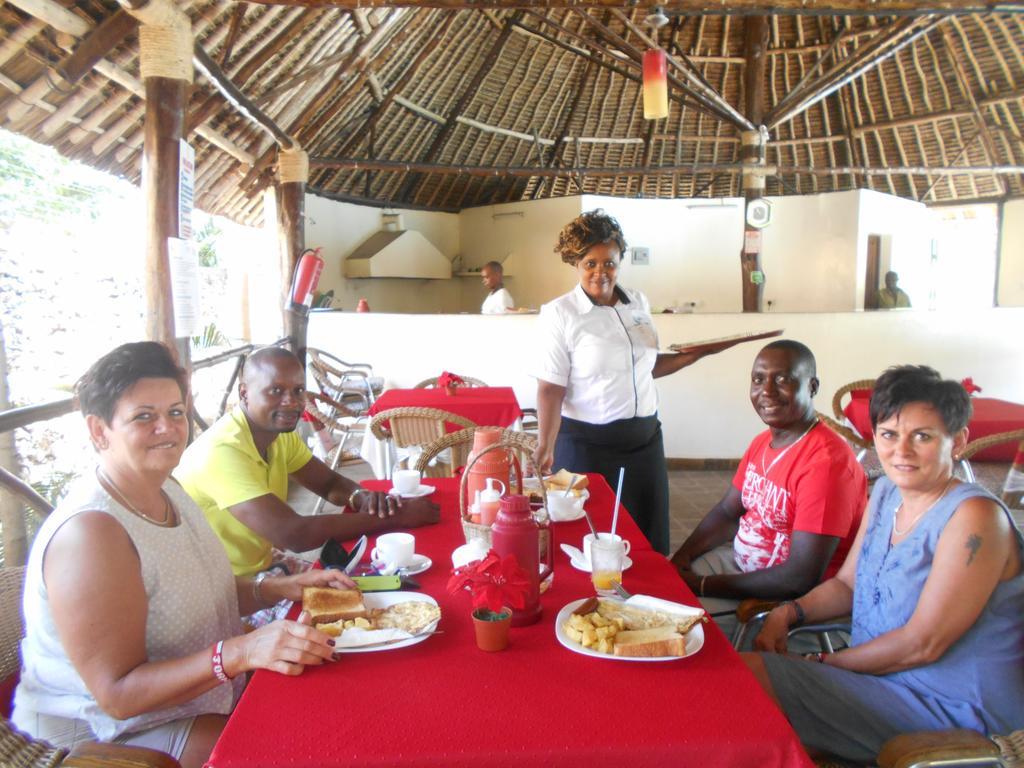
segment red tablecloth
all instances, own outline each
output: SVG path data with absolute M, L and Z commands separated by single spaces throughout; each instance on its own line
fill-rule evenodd
M 213 751 L 209 765 L 218 768 L 269 766 L 393 766 L 435 768 L 629 766 L 802 766 L 812 766 L 786 720 L 754 680 L 717 627 L 706 624 L 704 649 L 690 658 L 668 662 L 637 663 L 596 659 L 573 653 L 558 644 L 553 627 L 557 611 L 572 600 L 593 594 L 588 574 L 574 570 L 556 545 L 563 540 L 578 545 L 587 530 L 585 521 L 555 524 L 555 577 L 550 590 L 542 596 L 544 614 L 536 625 L 512 629 L 511 645 L 501 653 L 484 653 L 475 647 L 468 595 L 446 594 L 451 550 L 465 541 L 457 517 L 457 488 L 455 479 L 425 479 L 436 487 L 443 515 L 440 524 L 415 530 L 418 551 L 432 557 L 433 567 L 417 578 L 442 607 L 441 633 L 417 645 L 384 652 L 344 655 L 338 663 L 308 669 L 298 678 L 257 671 Z M 696 601 L 666 559 L 652 550 L 628 514 L 619 519 L 620 532 L 631 541 L 633 566 L 623 574 L 625 588 L 696 605 Z M 608 530 L 614 495 L 600 476 L 590 475 L 592 494 L 587 506 L 599 527 Z M 369 481 L 367 487 L 385 490 L 387 481 Z
M 369 410 L 371 416 L 383 411 L 398 407 L 426 407 L 440 409 L 463 416 L 478 425 L 509 427 L 523 414 L 511 387 L 458 387 L 456 395 L 448 395 L 444 388 L 418 389 L 392 389 L 384 392 Z M 457 431 L 456 427 L 449 425 L 449 431 Z
M 968 426 L 970 441 L 1001 432 L 1024 429 L 1024 405 L 993 398 L 972 397 L 973 413 Z M 850 422 L 862 436 L 871 436 L 872 432 L 869 413 L 869 399 L 865 396 L 859 396 L 852 399 L 843 411 Z M 1012 462 L 1014 459 L 1018 444 L 1011 442 L 983 450 L 973 457 L 972 461 Z

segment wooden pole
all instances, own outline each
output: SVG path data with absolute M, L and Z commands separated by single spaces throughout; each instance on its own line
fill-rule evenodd
M 769 29 L 767 16 L 750 16 L 745 19 L 745 44 L 744 95 L 746 116 L 759 130 L 744 131 L 741 136 L 741 162 L 749 168 L 741 175 L 745 201 L 744 236 L 740 255 L 742 295 L 742 308 L 744 312 L 761 312 L 765 277 L 761 261 L 761 229 L 746 222 L 750 219 L 746 214 L 752 202 L 763 198 L 765 190 L 765 177 L 763 172 L 766 162 L 767 129 L 763 128 L 765 68 Z
M 295 268 L 305 248 L 305 223 L 304 200 L 309 171 L 309 161 L 307 153 L 300 149 L 291 149 L 278 152 L 277 215 L 279 252 L 282 280 L 281 305 L 284 309 L 284 323 L 285 335 L 289 340 L 289 348 L 305 363 L 308 317 L 306 311 L 296 311 L 290 308 L 290 290 Z
M 142 22 L 139 30 L 140 70 L 144 82 L 146 108 L 144 128 L 142 185 L 146 209 L 146 330 L 148 338 L 161 342 L 177 352 L 179 364 L 188 369 L 190 361 L 188 338 L 176 336 L 168 238 L 180 238 L 185 233 L 179 232 L 179 172 L 181 141 L 193 72 L 192 65 L 193 36 L 188 18 L 174 5 L 154 0 L 140 7 L 135 3 L 125 3 L 128 11 Z

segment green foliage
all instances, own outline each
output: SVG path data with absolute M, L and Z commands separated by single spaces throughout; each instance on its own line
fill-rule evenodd
M 218 237 L 222 234 L 222 230 L 217 226 L 212 216 L 195 234 L 195 240 L 198 247 L 198 253 L 199 265 L 202 267 L 216 267 L 218 263 L 218 259 L 216 249 L 216 242 Z
M 32 483 L 33 489 L 51 504 L 55 507 L 64 496 L 67 488 L 78 476 L 77 472 L 51 468 L 49 476 L 44 480 Z
M 334 292 L 332 288 L 326 292 L 315 292 L 312 304 L 312 308 L 330 308 L 332 305 L 334 297 Z
M 97 219 L 106 198 L 104 187 L 87 181 L 88 173 L 82 173 L 77 165 L 52 151 L 42 152 L 28 139 L 0 130 L 0 226 L 11 227 L 16 216 L 27 216 L 42 220 L 64 221 L 69 230 L 74 226 L 73 220 L 77 218 Z
M 200 334 L 191 338 L 192 350 L 204 350 L 214 347 L 229 345 L 229 340 L 219 329 L 216 324 L 212 322 L 205 326 Z

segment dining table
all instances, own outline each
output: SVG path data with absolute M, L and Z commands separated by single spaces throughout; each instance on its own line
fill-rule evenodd
M 421 407 L 439 409 L 462 416 L 479 426 L 513 427 L 522 417 L 522 411 L 512 387 L 477 387 L 461 386 L 451 395 L 443 387 L 406 389 L 396 388 L 387 390 L 378 397 L 367 412 L 371 418 L 377 414 L 397 407 Z M 359 453 L 370 465 L 375 477 L 387 478 L 398 457 L 394 447 L 387 441 L 378 440 L 370 430 L 366 428 Z M 458 427 L 454 425 L 446 425 L 447 432 L 457 431 Z
M 1024 429 L 1024 404 L 1017 403 L 995 398 L 971 397 L 972 414 L 968 424 L 969 441 L 1004 432 Z M 851 400 L 843 410 L 845 416 L 860 435 L 870 439 L 873 433 L 869 412 L 870 390 L 857 390 L 851 394 Z M 1013 462 L 1018 448 L 1018 442 L 1008 442 L 984 449 L 972 457 L 971 462 Z
M 255 672 L 209 758 L 209 768 L 234 768 L 283 765 L 299 768 L 349 767 L 474 768 L 485 766 L 576 768 L 587 765 L 784 767 L 807 768 L 813 766 L 784 716 L 757 682 L 721 631 L 711 622 L 703 625 L 704 645 L 686 657 L 670 660 L 633 661 L 611 656 L 595 658 L 563 646 L 556 637 L 555 616 L 569 603 L 594 594 L 589 574 L 575 569 L 558 547 L 563 542 L 578 546 L 589 529 L 584 519 L 551 524 L 554 569 L 549 588 L 540 596 L 543 612 L 536 624 L 512 628 L 509 646 L 500 652 L 482 652 L 475 644 L 469 594 L 448 592 L 452 551 L 466 541 L 460 521 L 457 479 L 424 479 L 436 489 L 430 496 L 440 505 L 440 523 L 412 530 L 417 552 L 431 558 L 430 568 L 414 577 L 442 609 L 438 631 L 415 644 L 359 653 L 341 653 L 336 662 L 306 668 L 298 677 L 262 670 Z M 625 509 L 620 510 L 617 532 L 630 542 L 632 565 L 623 572 L 623 586 L 630 591 L 695 606 L 698 602 L 667 559 L 652 548 Z M 598 530 L 610 530 L 615 495 L 600 475 L 588 475 L 590 495 L 585 506 Z M 373 479 L 362 484 L 371 490 L 386 490 L 388 483 Z

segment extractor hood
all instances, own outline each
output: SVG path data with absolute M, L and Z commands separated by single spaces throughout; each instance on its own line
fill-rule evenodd
M 400 214 L 383 214 L 383 229 L 371 236 L 356 248 L 343 262 L 344 276 L 348 278 L 394 278 L 447 279 L 451 277 L 451 261 L 417 230 L 403 230 Z

